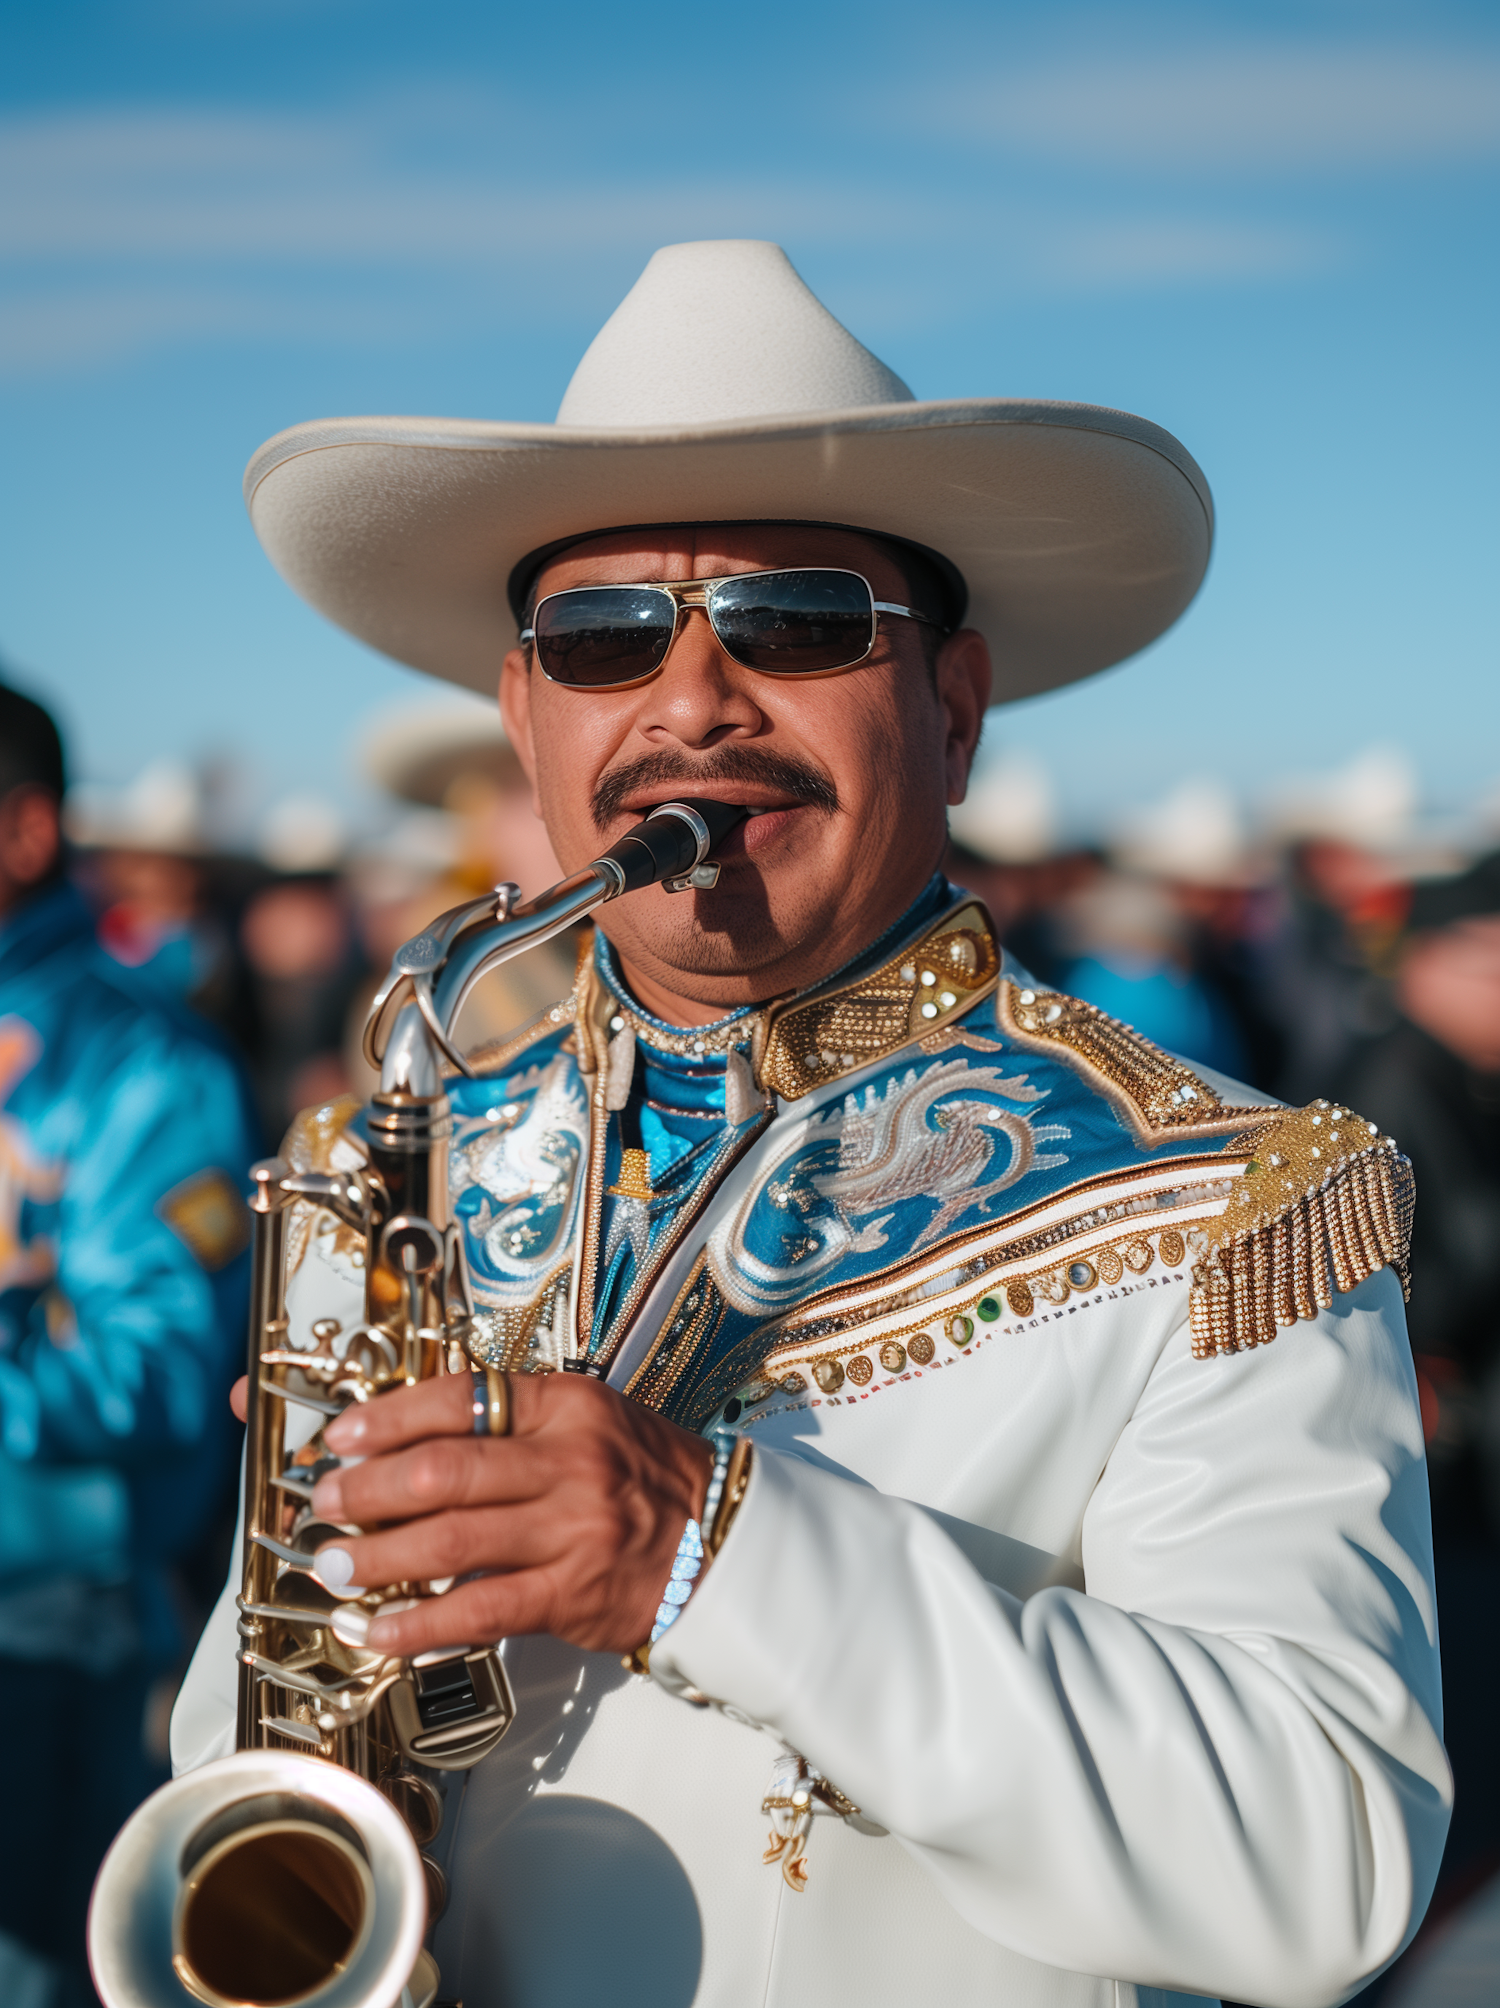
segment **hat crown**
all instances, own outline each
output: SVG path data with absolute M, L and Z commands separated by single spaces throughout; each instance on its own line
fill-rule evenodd
M 756 240 L 713 240 L 667 246 L 654 253 L 638 281 L 592 342 L 573 375 L 556 416 L 559 426 L 602 428 L 690 427 L 801 412 L 839 410 L 913 401 L 911 389 L 833 317 L 801 279 L 781 246 Z

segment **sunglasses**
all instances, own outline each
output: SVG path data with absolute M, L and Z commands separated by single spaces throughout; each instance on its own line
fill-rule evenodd
M 850 668 L 868 657 L 876 642 L 879 615 L 896 615 L 939 628 L 940 623 L 912 608 L 875 599 L 870 583 L 857 572 L 832 568 L 796 568 L 674 583 L 587 586 L 563 590 L 540 599 L 520 640 L 534 645 L 540 668 L 550 681 L 576 688 L 619 689 L 646 681 L 662 668 L 685 609 L 703 607 L 724 653 L 741 666 L 775 675 L 812 677 Z

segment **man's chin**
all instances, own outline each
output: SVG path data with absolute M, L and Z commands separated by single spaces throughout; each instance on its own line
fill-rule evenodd
M 605 910 L 600 923 L 622 959 L 682 994 L 706 1003 L 723 1003 L 732 989 L 734 1004 L 756 1000 L 785 990 L 784 972 L 788 963 L 801 964 L 826 941 L 832 916 L 829 901 L 818 897 L 807 880 L 784 888 L 789 897 L 775 898 L 778 887 L 748 862 L 728 862 L 715 889 L 677 894 L 645 894 L 633 913 Z

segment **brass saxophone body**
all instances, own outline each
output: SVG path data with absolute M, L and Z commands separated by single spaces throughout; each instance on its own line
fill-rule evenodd
M 430 2008 L 440 1977 L 422 1939 L 446 1900 L 446 1879 L 435 1853 L 448 1785 L 497 1746 L 516 1713 L 502 1658 L 495 1649 L 457 1647 L 406 1661 L 369 1651 L 364 1638 L 377 1610 L 448 1587 L 424 1582 L 334 1593 L 316 1576 L 315 1550 L 342 1532 L 314 1514 L 310 1494 L 330 1458 L 321 1425 L 346 1407 L 446 1371 L 468 1371 L 473 1305 L 460 1228 L 449 1218 L 448 1145 L 452 1124 L 444 1069 L 470 1072 L 451 1035 L 462 1006 L 483 974 L 628 890 L 661 880 L 671 890 L 711 887 L 719 873 L 708 853 L 746 813 L 713 801 L 663 804 L 599 860 L 525 904 L 511 885 L 441 916 L 398 952 L 366 1026 L 366 1052 L 382 1074 L 367 1116 L 368 1161 L 351 1172 L 296 1172 L 276 1158 L 253 1167 L 249 1372 L 238 1627 L 236 1752 L 171 1781 L 134 1814 L 104 1859 L 91 1906 L 88 1941 L 96 1988 L 109 2008 Z M 287 1313 L 287 1228 L 297 1205 L 329 1212 L 356 1235 L 364 1253 L 365 1314 L 351 1331 L 328 1318 L 294 1330 Z

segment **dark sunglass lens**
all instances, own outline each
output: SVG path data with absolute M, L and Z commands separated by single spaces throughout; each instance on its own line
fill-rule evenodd
M 869 588 L 859 575 L 835 570 L 812 569 L 749 575 L 715 587 L 711 601 L 712 622 L 726 651 L 741 664 L 763 671 L 804 674 L 843 667 L 858 661 L 869 649 L 874 637 L 874 612 Z
M 577 687 L 599 687 L 627 683 L 646 676 L 664 660 L 675 626 L 675 608 L 670 595 L 649 589 L 601 587 L 570 590 L 551 595 L 538 604 L 533 623 L 537 656 L 546 675 L 553 681 Z

